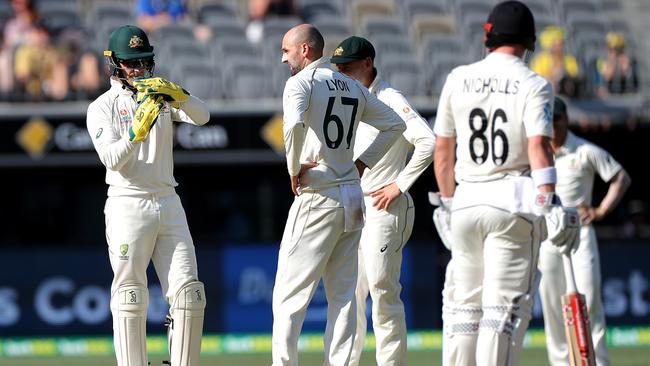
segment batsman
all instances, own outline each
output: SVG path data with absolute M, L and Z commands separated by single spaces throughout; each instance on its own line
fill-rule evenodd
M 109 89 L 89 105 L 87 113 L 87 128 L 101 162 L 106 168 L 107 198 L 104 210 L 109 259 L 114 274 L 111 289 L 110 306 L 113 318 L 114 344 L 118 366 L 144 366 L 148 364 L 146 346 L 146 317 L 149 298 L 145 271 L 152 260 L 164 294 L 170 306 L 168 321 L 170 364 L 174 366 L 197 366 L 199 361 L 205 303 L 204 285 L 199 280 L 194 246 L 181 202 L 175 191 L 177 184 L 173 175 L 173 121 L 202 125 L 209 121 L 209 112 L 205 104 L 173 82 L 154 77 L 154 51 L 145 32 L 138 27 L 127 25 L 118 28 L 110 35 L 108 47 L 104 54 L 112 71 Z

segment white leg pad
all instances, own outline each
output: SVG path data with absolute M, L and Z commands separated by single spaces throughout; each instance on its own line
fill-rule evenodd
M 204 286 L 200 281 L 194 281 L 183 286 L 176 295 L 171 306 L 170 311 L 172 321 L 168 330 L 171 362 L 171 366 L 198 366 L 200 363 L 200 356 L 202 332 L 204 317 L 204 311 L 206 304 Z
M 144 285 L 136 284 L 127 284 L 118 287 L 111 297 L 111 309 L 113 317 L 114 341 L 115 350 L 118 366 L 147 366 L 146 335 L 146 318 L 148 303 L 148 290 Z

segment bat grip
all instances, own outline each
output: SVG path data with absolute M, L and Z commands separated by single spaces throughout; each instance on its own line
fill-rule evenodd
M 575 281 L 573 267 L 571 258 L 569 254 L 563 254 L 562 256 L 567 288 L 567 293 L 572 293 L 577 292 L 577 286 Z

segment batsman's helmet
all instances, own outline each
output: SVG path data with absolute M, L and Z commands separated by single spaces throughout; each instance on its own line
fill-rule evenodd
M 524 46 L 527 50 L 534 51 L 536 40 L 534 18 L 532 13 L 526 5 L 519 1 L 514 0 L 502 2 L 496 5 L 491 12 L 485 25 L 486 36 L 485 45 L 488 48 L 495 48 L 505 44 L 518 44 Z

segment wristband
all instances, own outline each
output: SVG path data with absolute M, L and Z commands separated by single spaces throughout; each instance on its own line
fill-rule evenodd
M 540 207 L 542 208 L 546 208 L 551 206 L 562 205 L 559 196 L 556 195 L 555 192 L 545 192 L 541 193 L 538 193 L 535 200 L 535 204 Z
M 557 181 L 557 175 L 555 167 L 551 166 L 546 168 L 536 169 L 532 170 L 531 177 L 536 187 L 547 184 L 555 184 Z

